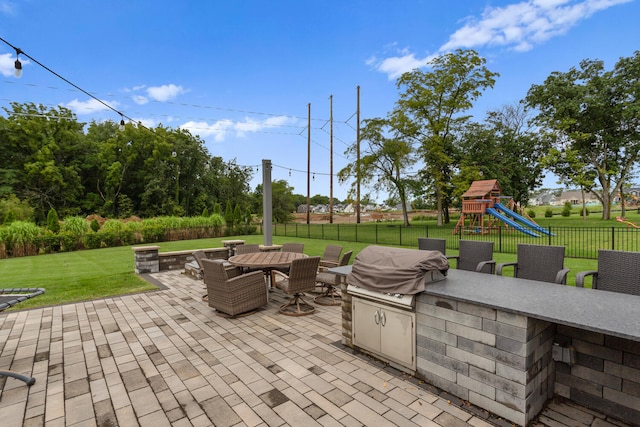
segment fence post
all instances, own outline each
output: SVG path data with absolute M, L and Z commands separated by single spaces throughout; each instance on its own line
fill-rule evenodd
M 375 228 L 375 243 L 378 244 L 378 224 L 376 221 Z
M 611 227 L 611 241 L 612 243 L 611 250 L 615 250 L 615 227 Z
M 549 246 L 553 245 L 552 244 L 552 239 L 551 241 L 552 235 L 551 228 L 553 227 L 549 226 L 548 227 L 548 236 Z
M 340 225 L 338 222 L 337 227 L 337 240 L 340 241 Z
M 399 235 L 399 245 L 402 246 L 402 226 L 400 226 L 399 229 L 400 230 Z
M 358 225 L 360 224 L 356 223 L 355 226 L 356 226 L 355 229 L 355 241 L 358 242 Z
M 501 234 L 502 229 L 501 225 L 498 225 L 499 244 L 499 252 L 501 252 L 503 251 L 502 246 L 502 232 Z
M 325 223 L 321 224 L 321 234 L 323 241 L 324 239 L 324 224 Z

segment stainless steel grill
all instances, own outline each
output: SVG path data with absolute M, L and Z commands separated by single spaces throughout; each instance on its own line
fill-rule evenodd
M 362 297 L 366 299 L 370 299 L 383 302 L 387 304 L 403 308 L 413 308 L 414 304 L 414 295 L 392 294 L 368 290 L 352 285 L 347 285 L 347 292 L 350 294 Z

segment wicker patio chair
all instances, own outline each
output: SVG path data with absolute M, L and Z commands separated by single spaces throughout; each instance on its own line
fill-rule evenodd
M 496 261 L 492 259 L 493 255 L 494 242 L 477 241 L 469 240 L 459 240 L 459 256 L 447 256 L 448 259 L 456 259 L 456 268 L 462 270 L 473 271 L 492 274 L 495 272 Z
M 203 274 L 203 269 L 202 260 L 208 258 L 203 250 L 197 250 L 192 253 L 193 261 L 187 262 L 185 265 L 185 272 L 188 272 L 188 270 L 192 270 L 192 272 L 195 272 L 195 278 L 201 279 Z
M 242 244 L 244 245 L 239 245 L 235 247 L 235 255 L 238 255 L 248 253 L 253 253 L 260 252 L 260 248 L 259 244 Z M 255 268 L 248 268 L 246 267 L 242 269 L 244 273 L 247 273 L 262 270 Z
M 322 284 L 323 288 L 322 293 L 314 298 L 314 302 L 320 305 L 341 305 L 341 292 L 336 288 L 340 286 L 340 281 L 342 276 L 326 271 L 321 271 L 316 276 L 316 283 Z M 340 258 L 339 266 L 344 266 L 348 264 L 352 255 L 353 251 L 346 251 Z
M 283 243 L 281 250 L 282 252 L 286 252 L 303 253 L 304 249 L 304 243 L 294 243 L 290 242 L 288 243 Z
M 327 245 L 323 254 L 319 266 L 330 268 L 338 266 L 340 259 L 340 255 L 344 247 L 337 245 Z
M 517 253 L 517 262 L 497 264 L 496 274 L 501 275 L 505 266 L 514 266 L 514 277 L 560 284 L 566 284 L 566 279 L 569 269 L 564 268 L 564 257 L 565 247 L 561 246 L 531 245 L 533 244 L 518 244 Z
M 640 295 L 640 252 L 632 252 L 613 250 L 606 250 L 600 249 L 598 252 L 598 270 L 590 271 L 578 272 L 576 276 L 576 286 L 580 287 L 584 287 L 585 277 L 592 276 L 592 288 L 602 290 L 636 295 Z
M 268 304 L 267 289 L 264 274 L 260 271 L 236 275 L 239 269 L 225 267 L 224 261 L 206 259 L 202 261 L 204 266 L 204 282 L 207 288 L 208 296 L 208 305 L 216 310 L 216 314 L 226 317 L 234 317 L 257 309 Z
M 258 244 L 245 244 L 241 245 L 237 245 L 235 248 L 235 255 L 237 255 L 247 253 L 251 253 L 260 252 L 260 248 Z
M 292 261 L 290 270 L 288 275 L 280 271 L 276 270 L 272 270 L 272 285 L 290 295 L 293 295 L 288 302 L 282 305 L 279 310 L 282 314 L 292 316 L 301 316 L 311 314 L 315 311 L 315 307 L 304 300 L 304 292 L 314 290 L 316 282 L 316 275 L 321 257 L 308 257 L 296 259 Z
M 281 252 L 303 253 L 304 247 L 304 243 L 294 243 L 291 242 L 287 243 L 283 243 L 282 245 Z M 284 272 L 286 274 L 288 274 L 290 267 L 291 266 L 287 266 L 285 267 L 280 267 L 274 269 Z
M 418 238 L 418 250 L 427 250 L 438 251 L 445 255 L 446 255 L 446 240 L 439 238 Z
M 41 295 L 45 292 L 45 288 L 4 288 L 0 290 L 0 312 L 28 299 Z M 23 381 L 26 385 L 31 386 L 36 382 L 36 378 L 13 371 L 0 370 L 0 376 L 11 377 Z

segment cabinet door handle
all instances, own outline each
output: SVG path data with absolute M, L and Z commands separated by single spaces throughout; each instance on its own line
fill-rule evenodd
M 375 325 L 379 325 L 380 319 L 379 311 L 377 309 L 374 314 L 374 322 L 377 324 Z
M 386 325 L 386 316 L 384 311 L 381 311 L 381 323 L 383 327 Z

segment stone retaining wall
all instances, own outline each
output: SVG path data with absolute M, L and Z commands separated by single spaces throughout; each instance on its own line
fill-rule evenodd
M 194 260 L 193 254 L 193 250 L 178 251 L 159 253 L 159 246 L 145 246 L 143 247 L 134 247 L 134 264 L 136 274 L 153 273 L 164 271 L 180 269 L 184 269 L 186 264 Z M 208 259 L 228 259 L 229 253 L 227 248 L 224 247 L 220 248 L 213 248 L 203 249 L 203 250 Z

